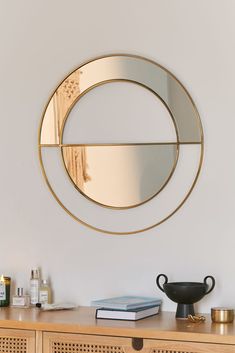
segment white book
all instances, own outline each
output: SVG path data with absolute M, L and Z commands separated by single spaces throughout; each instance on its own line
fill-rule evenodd
M 106 319 L 127 320 L 134 320 L 134 321 L 148 317 L 158 314 L 160 306 L 158 305 L 159 306 L 154 306 L 146 308 L 142 308 L 130 310 L 118 310 L 102 308 L 98 308 L 96 311 L 96 318 L 99 319 Z

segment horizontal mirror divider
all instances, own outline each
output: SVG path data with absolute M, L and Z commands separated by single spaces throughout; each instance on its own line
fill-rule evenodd
M 42 147 L 60 147 L 60 145 L 58 144 L 39 144 L 39 148 Z
M 111 146 L 142 146 L 161 145 L 178 145 L 178 143 L 173 141 L 174 142 L 158 142 L 140 143 L 136 142 L 132 143 L 96 143 L 78 144 L 62 144 L 59 146 L 64 147 L 78 147 L 80 146 L 83 147 L 103 146 L 106 147 Z
M 180 145 L 188 145 L 186 144 L 193 145 L 202 145 L 203 143 L 203 141 L 199 142 L 179 142 Z
M 39 147 L 84 147 L 89 147 L 110 146 L 139 146 L 144 145 L 142 146 L 149 145 L 188 145 L 186 144 L 193 145 L 199 145 L 203 143 L 201 142 L 152 142 L 148 143 L 97 143 L 77 144 L 39 144 Z

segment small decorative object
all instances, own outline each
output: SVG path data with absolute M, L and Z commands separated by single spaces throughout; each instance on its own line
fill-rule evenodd
M 176 318 L 180 318 L 185 319 L 190 315 L 195 316 L 194 308 L 193 304 L 197 302 L 212 291 L 215 285 L 215 281 L 214 277 L 210 276 L 205 276 L 203 283 L 199 282 L 174 282 L 168 283 L 168 277 L 164 274 L 159 274 L 156 279 L 156 283 L 160 290 L 164 292 L 170 299 L 178 304 L 176 314 Z M 163 287 L 160 284 L 160 279 L 162 276 L 165 280 Z M 211 279 L 212 283 L 210 290 L 209 287 L 207 283 L 207 279 Z
M 10 288 L 11 278 L 2 275 L 0 278 L 0 307 L 5 307 L 9 306 L 10 302 Z
M 218 323 L 229 323 L 233 322 L 234 318 L 234 309 L 222 307 L 213 307 L 215 308 L 211 308 L 211 318 L 213 322 Z
M 51 304 L 52 302 L 51 298 L 52 296 L 51 289 L 47 280 L 42 280 L 41 283 L 41 285 L 39 289 L 39 303 L 44 304 Z
M 194 315 L 194 316 L 192 315 L 188 315 L 188 320 L 191 322 L 196 323 L 203 322 L 207 319 L 203 316 L 201 315 Z
M 30 306 L 30 296 L 28 295 L 24 295 L 24 293 L 23 288 L 19 287 L 18 289 L 17 287 L 17 294 L 13 296 L 12 301 L 12 306 L 17 307 L 19 307 L 26 308 Z

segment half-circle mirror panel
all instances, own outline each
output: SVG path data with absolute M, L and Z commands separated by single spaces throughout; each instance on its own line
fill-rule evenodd
M 165 185 L 171 176 L 176 165 L 178 153 L 177 145 L 173 144 L 152 145 L 135 145 L 98 146 L 62 146 L 62 153 L 66 169 L 72 181 L 77 188 L 83 195 L 104 206 L 119 208 L 133 207 L 143 203 L 155 196 Z
M 203 153 L 203 136 L 201 122 L 196 108 L 190 96 L 181 83 L 168 71 L 156 63 L 141 57 L 126 55 L 114 55 L 106 57 L 99 58 L 82 65 L 63 80 L 50 99 L 43 115 L 39 133 L 39 153 L 42 170 L 50 190 L 61 206 L 76 220 L 98 231 L 114 234 L 124 234 L 137 233 L 151 228 L 165 221 L 181 207 L 190 194 L 197 180 L 201 166 Z M 60 155 L 60 161 L 52 161 Z

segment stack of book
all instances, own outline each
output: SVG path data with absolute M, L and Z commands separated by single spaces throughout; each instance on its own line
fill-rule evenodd
M 129 296 L 124 296 L 120 297 L 117 297 L 99 300 L 92 301 L 90 305 L 97 307 L 96 312 L 96 318 L 103 319 L 131 320 L 135 321 L 141 319 L 158 314 L 160 308 L 161 300 L 156 298 L 147 297 Z

